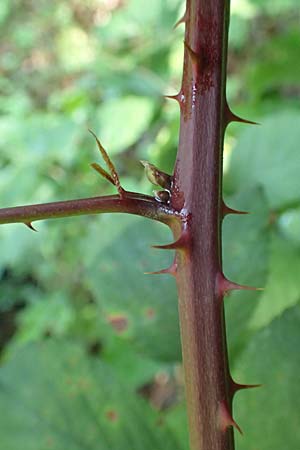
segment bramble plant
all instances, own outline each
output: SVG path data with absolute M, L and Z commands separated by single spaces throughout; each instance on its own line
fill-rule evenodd
M 245 131 L 245 165 L 233 154 L 229 173 L 223 184 L 223 148 L 226 129 L 234 121 L 246 125 L 256 125 L 256 122 L 240 117 L 232 111 L 227 99 L 227 45 L 229 32 L 230 0 L 187 0 L 184 14 L 175 27 L 184 26 L 184 64 L 180 91 L 166 98 L 177 102 L 180 113 L 179 145 L 172 176 L 152 161 L 141 159 L 148 181 L 155 186 L 153 196 L 126 188 L 94 126 L 90 130 L 105 165 L 96 162 L 90 166 L 118 192 L 115 194 L 0 209 L 0 224 L 21 223 L 36 232 L 35 221 L 85 215 L 125 213 L 142 217 L 167 225 L 173 234 L 173 241 L 152 246 L 160 252 L 175 251 L 170 266 L 146 274 L 171 276 L 176 280 L 190 450 L 234 450 L 234 428 L 241 433 L 243 418 L 248 416 L 247 404 L 240 410 L 241 421 L 233 416 L 233 399 L 238 391 L 259 387 L 267 378 L 253 371 L 251 381 L 236 379 L 230 372 L 223 302 L 231 291 L 261 291 L 262 288 L 244 284 L 253 275 L 260 284 L 265 280 L 269 235 L 272 239 L 270 273 L 278 273 L 278 265 L 283 264 L 281 252 L 290 251 L 299 266 L 298 255 L 282 243 L 273 225 L 279 223 L 279 217 L 298 204 L 296 189 L 282 194 L 274 201 L 271 178 L 260 179 L 267 162 L 256 163 L 251 141 L 264 133 L 256 126 L 255 131 Z M 151 283 L 142 319 L 136 302 L 132 307 L 132 316 L 119 306 L 113 286 L 106 287 L 109 300 L 114 304 L 111 308 L 106 305 L 95 312 L 106 317 L 101 323 L 92 323 L 95 328 L 87 333 L 90 355 L 88 357 L 81 346 L 67 341 L 40 339 L 39 343 L 27 349 L 24 358 L 17 358 L 0 371 L 0 404 L 4 405 L 4 398 L 13 396 L 11 389 L 15 382 L 19 387 L 20 411 L 8 408 L 8 418 L 2 421 L 10 432 L 3 432 L 6 450 L 22 449 L 22 434 L 19 441 L 15 432 L 36 389 L 48 389 L 51 382 L 49 395 L 52 399 L 35 407 L 23 426 L 28 434 L 40 426 L 34 444 L 30 439 L 24 449 L 186 449 L 185 412 L 155 412 L 137 394 L 151 377 L 171 370 L 157 360 L 173 361 L 176 359 L 168 347 L 173 344 L 168 322 L 173 315 L 160 318 L 158 324 L 162 329 L 158 339 L 162 355 L 149 358 L 144 356 L 134 365 L 134 353 L 137 350 L 141 355 L 154 337 L 148 321 L 155 319 L 160 302 L 164 302 L 164 290 L 161 290 L 155 279 L 144 283 Z M 236 327 L 232 332 L 231 358 L 240 369 L 235 372 L 248 376 L 245 367 L 250 367 L 242 353 L 246 347 L 251 362 L 256 353 L 255 347 L 247 347 L 247 340 L 255 334 L 254 329 L 264 331 L 256 337 L 258 345 L 267 346 L 270 338 L 263 332 L 267 329 L 278 341 L 279 354 L 285 353 L 279 337 L 283 316 L 289 330 L 294 317 L 299 316 L 300 291 L 298 285 L 291 294 L 285 307 L 279 299 L 273 310 L 260 303 L 256 311 L 254 302 L 260 293 L 250 292 L 233 298 L 234 304 L 229 327 Z M 125 274 L 116 295 L 126 298 L 127 307 L 131 300 L 125 284 L 130 280 L 118 259 L 119 245 L 128 245 L 126 252 L 132 263 L 138 252 L 137 240 L 142 242 L 147 225 L 131 223 L 121 241 L 114 245 L 108 239 L 106 254 L 92 249 L 89 263 L 82 264 L 95 272 L 93 291 L 98 289 L 98 263 L 109 273 L 106 283 L 118 283 L 118 273 L 110 274 L 116 264 Z M 273 438 L 266 437 L 265 443 L 238 440 L 242 449 L 275 448 Z M 133 370 L 126 382 L 124 368 L 117 377 L 109 364 L 116 353 L 120 366 L 132 364 Z M 135 313 L 135 329 L 145 329 L 145 337 L 138 339 L 130 329 Z M 116 331 L 117 335 L 128 332 L 127 341 L 115 340 L 108 327 Z M 237 277 L 232 282 L 225 269 L 230 255 L 234 260 L 229 272 Z M 279 121 L 277 117 L 264 126 L 271 134 Z M 91 230 L 105 236 L 105 222 Z M 17 379 L 10 384 L 10 373 L 22 375 L 21 384 Z M 36 366 L 33 384 L 28 385 L 32 365 Z M 89 287 L 74 284 L 84 297 Z M 237 306 L 238 302 L 253 297 L 251 305 Z M 295 124 L 300 120 L 290 114 L 286 120 Z M 254 398 L 265 399 L 265 394 L 249 393 Z M 254 218 L 248 215 L 248 207 L 255 207 Z M 225 216 L 236 215 L 239 221 L 231 222 Z M 39 381 L 39 372 L 45 372 L 44 384 Z M 75 417 L 83 431 L 81 434 L 73 422 Z M 222 249 L 222 229 L 224 225 L 225 248 Z M 119 232 L 109 223 L 110 231 L 117 236 Z M 50 326 L 50 336 L 60 337 Z M 91 353 L 102 356 L 99 361 L 92 358 Z M 63 425 L 56 409 L 62 409 Z M 277 362 L 271 353 L 269 364 Z M 280 397 L 274 397 L 274 406 L 278 405 Z M 269 399 L 267 416 L 273 407 Z M 294 307 L 294 311 L 283 312 L 287 307 Z M 64 357 L 55 356 L 59 348 Z M 53 366 L 47 376 L 49 360 Z M 78 318 L 66 318 L 74 324 Z M 103 329 L 96 332 L 95 324 Z M 153 292 L 153 303 L 148 302 Z M 175 318 L 171 326 L 177 326 Z M 281 437 L 276 438 L 280 446 Z

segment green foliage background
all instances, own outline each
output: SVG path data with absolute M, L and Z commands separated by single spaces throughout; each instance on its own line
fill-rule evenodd
M 138 218 L 112 215 L 52 221 L 37 224 L 38 234 L 20 225 L 0 226 L 0 339 L 1 351 L 0 386 L 0 428 L 1 444 L 5 450 L 121 450 L 188 449 L 175 285 L 169 278 L 144 276 L 143 272 L 159 269 L 167 265 L 172 256 L 150 249 L 150 244 L 167 242 L 171 237 L 164 226 Z M 178 137 L 179 113 L 176 105 L 163 99 L 162 94 L 172 94 L 179 88 L 182 68 L 182 29 L 171 30 L 184 6 L 180 0 L 154 0 L 150 2 L 113 0 L 2 0 L 0 6 L 1 41 L 0 46 L 0 191 L 1 207 L 107 194 L 112 190 L 88 165 L 99 156 L 87 129 L 93 128 L 113 157 L 127 189 L 152 192 L 138 160 L 145 159 L 168 171 L 172 171 Z M 268 450 L 297 449 L 299 444 L 300 372 L 299 348 L 300 336 L 300 166 L 299 143 L 300 139 L 299 86 L 300 62 L 299 5 L 297 0 L 232 0 L 229 63 L 228 97 L 235 112 L 262 123 L 261 128 L 232 124 L 226 134 L 224 188 L 228 205 L 252 212 L 249 216 L 225 218 L 223 254 L 226 275 L 237 282 L 267 287 L 263 293 L 236 293 L 225 300 L 232 372 L 239 383 L 263 383 L 261 390 L 238 393 L 234 404 L 235 416 L 245 435 L 237 438 L 237 450 Z

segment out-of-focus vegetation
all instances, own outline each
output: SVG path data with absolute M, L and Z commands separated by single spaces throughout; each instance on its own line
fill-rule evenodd
M 1 448 L 8 450 L 136 450 L 184 450 L 188 449 L 181 366 L 175 282 L 166 278 L 144 276 L 143 272 L 165 267 L 171 257 L 149 248 L 150 244 L 164 242 L 171 238 L 163 226 L 137 218 L 113 215 L 52 221 L 37 224 L 38 234 L 20 225 L 0 226 L 0 326 L 1 364 L 0 374 Z M 168 171 L 172 170 L 176 153 L 179 119 L 177 105 L 166 101 L 161 95 L 174 93 L 180 86 L 182 63 L 182 29 L 171 30 L 184 6 L 180 0 L 51 0 L 0 0 L 1 39 L 0 48 L 0 207 L 106 194 L 112 189 L 88 167 L 98 155 L 87 128 L 95 130 L 114 159 L 126 188 L 152 192 L 138 160 L 146 159 Z M 277 450 L 298 448 L 300 440 L 299 421 L 300 397 L 300 281 L 300 128 L 299 87 L 300 65 L 299 4 L 297 0 L 234 0 L 232 4 L 229 62 L 228 97 L 235 112 L 262 123 L 261 127 L 231 125 L 226 137 L 224 188 L 229 205 L 251 211 L 250 215 L 225 219 L 223 253 L 226 275 L 238 282 L 267 287 L 263 293 L 236 293 L 225 300 L 231 363 L 234 376 L 241 383 L 264 383 L 260 390 L 239 393 L 234 404 L 236 418 L 246 435 L 237 441 L 237 450 Z

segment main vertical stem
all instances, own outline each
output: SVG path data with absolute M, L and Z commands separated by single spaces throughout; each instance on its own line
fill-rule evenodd
M 225 121 L 225 89 L 228 29 L 229 23 L 229 0 L 187 0 L 184 66 L 182 88 L 177 98 L 180 102 L 181 114 L 179 149 L 175 169 L 172 196 L 172 206 L 186 216 L 182 223 L 183 241 L 176 255 L 180 321 L 186 388 L 186 397 L 189 421 L 191 450 L 234 450 L 233 434 L 230 419 L 230 382 L 224 322 L 223 299 L 218 286 L 218 279 L 222 276 L 221 261 L 221 215 L 222 155 Z

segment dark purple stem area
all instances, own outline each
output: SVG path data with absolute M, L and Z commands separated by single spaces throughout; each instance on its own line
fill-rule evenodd
M 184 249 L 177 250 L 176 258 L 177 266 L 177 283 L 179 294 L 179 307 L 183 360 L 185 373 L 186 397 L 189 422 L 191 450 L 234 450 L 232 427 L 224 412 L 224 405 L 228 405 L 230 414 L 231 399 L 228 393 L 230 387 L 222 295 L 220 296 L 217 284 L 218 277 L 221 272 L 221 219 L 222 154 L 225 125 L 224 115 L 225 95 L 225 81 L 229 16 L 229 0 L 187 0 L 185 43 L 184 70 L 179 99 L 181 113 L 179 149 L 174 174 L 174 184 L 172 192 L 172 206 L 187 218 L 182 223 L 187 244 Z M 176 239 L 181 231 L 176 227 L 174 232 Z

